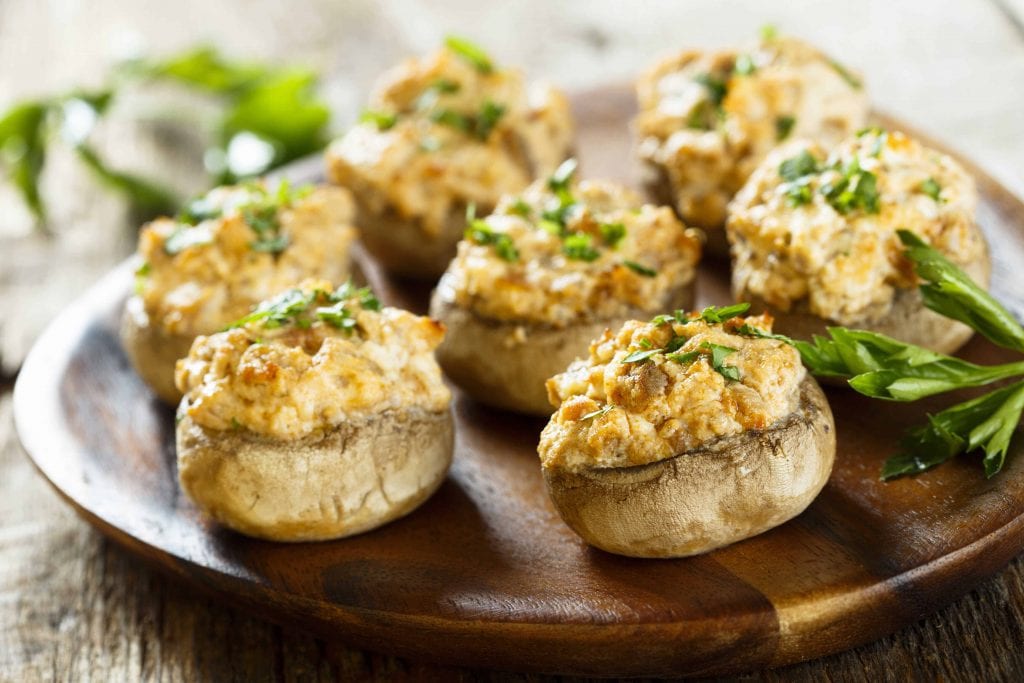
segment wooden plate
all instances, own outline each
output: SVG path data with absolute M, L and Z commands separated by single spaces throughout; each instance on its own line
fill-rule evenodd
M 905 405 L 876 403 L 846 390 L 829 390 L 840 442 L 837 464 L 828 486 L 804 515 L 768 533 L 702 557 L 669 561 L 631 560 L 588 548 L 559 521 L 544 492 L 534 446 L 543 422 L 490 411 L 456 393 L 457 444 L 453 470 L 437 495 L 408 517 L 360 537 L 329 543 L 289 545 L 252 540 L 220 529 L 200 516 L 176 486 L 172 411 L 158 403 L 129 368 L 117 338 L 117 319 L 132 279 L 124 264 L 79 298 L 46 331 L 24 365 L 15 390 L 15 416 L 20 437 L 38 468 L 85 519 L 131 551 L 197 586 L 266 616 L 366 648 L 472 667 L 609 675 L 719 674 L 787 663 L 832 653 L 879 637 L 927 614 L 998 571 L 1024 547 L 1024 465 L 1018 438 L 1002 475 L 986 481 L 976 456 L 963 457 L 916 478 L 882 484 L 878 472 L 903 430 L 954 398 Z M 627 88 L 611 88 L 575 97 L 585 175 L 632 179 L 627 123 L 633 104 Z M 1024 266 L 1024 204 L 971 164 L 982 194 L 980 220 L 994 248 L 996 294 L 1021 313 L 1024 294 L 1011 286 Z M 387 280 L 371 263 L 363 264 L 386 300 L 423 310 L 427 290 Z M 699 283 L 701 305 L 728 301 L 726 265 L 704 264 Z M 976 337 L 962 353 L 971 360 L 994 364 L 1013 356 Z

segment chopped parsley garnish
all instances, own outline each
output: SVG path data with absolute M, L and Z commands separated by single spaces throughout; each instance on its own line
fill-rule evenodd
M 879 213 L 879 194 L 877 188 L 877 177 L 874 173 L 861 169 L 858 158 L 854 157 L 847 164 L 838 180 L 823 184 L 818 190 L 834 208 L 841 214 L 845 214 L 857 209 L 870 213 Z
M 437 123 L 453 128 L 457 129 L 467 134 L 471 134 L 475 127 L 475 123 L 470 117 L 458 112 L 447 109 L 440 109 L 431 113 L 430 119 Z
M 456 54 L 476 68 L 480 73 L 489 74 L 493 72 L 494 68 L 493 64 L 490 58 L 484 50 L 469 40 L 455 36 L 448 36 L 445 40 L 445 45 Z
M 659 348 L 654 348 L 652 349 L 643 349 L 631 352 L 622 359 L 621 363 L 636 363 L 648 360 L 655 355 L 663 353 L 665 349 Z
M 578 161 L 574 158 L 570 158 L 562 162 L 552 175 L 548 178 L 548 187 L 553 192 L 562 200 L 568 195 L 569 203 L 573 200 L 570 193 L 570 187 L 572 179 L 578 167 Z
M 842 65 L 834 60 L 830 60 L 830 64 L 835 71 L 853 88 L 858 90 L 862 88 L 862 83 L 855 75 Z
M 750 56 L 746 54 L 742 54 L 737 58 L 734 71 L 739 75 L 745 76 L 753 74 L 756 70 L 756 66 Z
M 720 324 L 730 319 L 743 314 L 749 310 L 750 304 L 745 302 L 722 307 L 712 306 L 705 307 L 698 318 L 709 324 Z
M 599 229 L 602 239 L 609 247 L 615 248 L 626 235 L 626 229 L 623 223 L 600 223 Z
M 640 275 L 647 277 L 654 277 L 658 274 L 656 270 L 631 260 L 623 260 L 623 265 Z
M 522 199 L 518 197 L 511 205 L 508 209 L 510 214 L 520 216 L 528 219 L 532 213 L 532 209 L 530 205 Z
M 365 110 L 360 114 L 359 121 L 362 123 L 372 123 L 379 131 L 385 131 L 393 127 L 397 121 L 397 115 L 393 113 Z
M 694 80 L 704 86 L 707 91 L 709 99 L 715 107 L 720 106 L 726 96 L 727 90 L 726 81 L 710 73 L 705 73 L 694 76 Z
M 563 252 L 569 259 L 580 260 L 590 262 L 595 260 L 600 257 L 600 252 L 593 247 L 591 235 L 584 233 L 575 233 L 565 236 L 563 243 Z
M 644 363 L 659 354 L 664 354 L 667 361 L 683 364 L 687 364 L 695 361 L 702 356 L 708 358 L 709 363 L 713 369 L 727 379 L 737 381 L 741 378 L 737 367 L 723 363 L 726 357 L 736 352 L 737 349 L 705 341 L 696 349 L 682 353 L 674 352 L 685 343 L 686 339 L 681 337 L 674 337 L 666 348 L 652 348 L 635 350 L 626 355 L 620 362 L 624 363 Z
M 518 261 L 519 254 L 510 236 L 504 233 L 496 232 L 485 220 L 471 218 L 465 233 L 465 237 L 474 243 L 485 246 L 493 246 L 499 257 L 509 262 Z
M 774 25 L 766 24 L 760 28 L 760 36 L 762 41 L 769 42 L 778 38 L 778 30 Z
M 780 176 L 785 180 L 791 182 L 798 180 L 804 176 L 819 172 L 818 161 L 806 150 L 802 150 L 798 155 L 784 161 L 780 164 L 779 171 Z
M 250 248 L 259 252 L 277 254 L 285 250 L 289 244 L 287 236 L 282 233 L 278 214 L 280 209 L 308 196 L 313 186 L 305 185 L 293 189 L 287 180 L 282 180 L 272 194 L 264 185 L 257 183 L 246 184 L 245 188 L 249 193 L 248 200 L 236 207 L 242 219 L 256 234 L 256 239 L 250 243 Z M 223 209 L 211 202 L 208 197 L 201 197 L 188 203 L 177 218 L 179 225 L 165 241 L 164 251 L 173 256 L 190 247 L 211 243 L 210 233 L 205 230 L 195 230 L 195 226 L 206 220 L 223 217 Z
M 506 112 L 507 108 L 490 100 L 486 100 L 481 106 L 480 111 L 475 115 L 468 115 L 449 109 L 439 109 L 432 112 L 430 118 L 435 122 L 459 130 L 467 135 L 471 135 L 482 141 L 487 141 L 500 119 Z
M 941 187 L 937 181 L 934 178 L 930 177 L 921 184 L 920 187 L 921 192 L 931 197 L 934 201 L 939 202 L 940 200 Z
M 724 364 L 724 359 L 737 351 L 737 349 L 704 341 L 699 348 L 711 350 L 711 364 L 714 370 L 727 379 L 737 382 L 740 378 L 739 370 L 737 367 Z
M 507 108 L 490 100 L 486 100 L 483 104 L 479 114 L 476 119 L 475 135 L 481 140 L 487 140 L 500 119 L 506 112 Z
M 259 304 L 253 312 L 232 324 L 231 329 L 255 323 L 266 329 L 275 329 L 290 324 L 302 329 L 308 329 L 315 321 L 320 321 L 338 329 L 350 332 L 357 326 L 351 300 L 357 300 L 359 308 L 365 310 L 380 311 L 381 304 L 369 287 L 357 288 L 350 280 L 332 292 L 316 289 L 307 293 L 297 287 Z
M 877 185 L 877 177 L 874 173 L 862 169 L 858 159 L 854 156 L 842 170 L 839 178 L 821 185 L 817 191 L 838 211 L 843 214 L 859 209 L 869 213 L 878 213 L 880 200 Z M 795 207 L 810 203 L 814 197 L 810 186 L 811 176 L 824 171 L 810 153 L 804 150 L 796 156 L 781 162 L 779 169 L 780 178 L 787 181 L 781 187 L 787 198 L 790 205 Z
M 775 121 L 776 133 L 776 138 L 779 142 L 789 137 L 796 122 L 795 116 L 787 115 L 777 117 Z
M 439 78 L 432 83 L 429 88 L 439 93 L 450 94 L 458 92 L 461 88 L 460 84 L 454 80 L 443 78 Z
M 145 283 L 152 270 L 151 266 L 148 262 L 144 262 L 134 271 L 134 292 L 137 294 L 141 294 L 145 287 Z
M 602 407 L 598 409 L 583 415 L 578 419 L 583 420 L 589 420 L 598 417 L 607 413 L 611 411 L 615 406 L 612 404 L 607 404 Z

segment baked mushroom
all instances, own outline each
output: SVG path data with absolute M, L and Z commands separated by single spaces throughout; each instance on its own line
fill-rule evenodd
M 972 178 L 956 161 L 898 132 L 874 128 L 862 130 L 830 151 L 813 143 L 797 140 L 773 152 L 755 172 L 731 205 L 727 229 L 733 258 L 732 283 L 734 296 L 774 315 L 778 332 L 805 340 L 833 325 L 871 330 L 942 353 L 952 353 L 968 340 L 972 330 L 924 307 L 912 266 L 904 257 L 897 231 L 901 227 L 915 232 L 986 288 L 989 282 L 990 262 L 986 242 L 976 223 L 977 192 Z
M 327 158 L 329 175 L 333 182 L 354 191 L 361 237 L 366 246 L 389 271 L 399 275 L 434 279 L 444 271 L 461 237 L 467 205 L 474 204 L 482 216 L 492 211 L 503 194 L 522 191 L 533 179 L 550 174 L 569 154 L 572 126 L 567 100 L 560 91 L 542 83 L 526 84 L 519 70 L 497 67 L 482 50 L 462 40 L 449 38 L 444 48 L 424 58 L 407 60 L 382 77 L 360 122 L 329 147 Z
M 187 357 L 178 362 L 175 382 L 184 396 L 178 411 L 176 432 L 178 472 L 182 489 L 202 511 L 228 527 L 247 535 L 280 541 L 300 541 L 338 538 L 370 530 L 404 515 L 425 501 L 443 481 L 452 457 L 453 431 L 449 393 L 432 352 L 444 334 L 442 324 L 395 308 L 382 308 L 369 289 L 309 281 L 261 304 L 232 329 L 196 339 Z
M 549 495 L 563 520 L 589 544 L 613 553 L 637 557 L 680 557 L 706 552 L 767 531 L 801 513 L 817 495 L 830 476 L 835 454 L 834 420 L 823 392 L 802 365 L 798 351 L 783 342 L 756 336 L 771 329 L 771 317 L 733 317 L 746 306 L 706 310 L 701 314 L 662 315 L 650 322 L 630 321 L 615 331 L 607 331 L 591 345 L 589 357 L 575 362 L 546 385 L 556 411 L 541 434 L 538 450 Z
M 174 383 L 175 362 L 186 355 L 197 335 L 214 333 L 243 316 L 258 302 L 311 276 L 343 281 L 350 276 L 350 246 L 357 234 L 350 221 L 354 212 L 350 195 L 339 187 L 292 188 L 284 181 L 271 188 L 261 183 L 219 188 L 190 203 L 177 218 L 160 218 L 143 227 L 139 237 L 135 292 L 128 300 L 121 324 L 121 337 L 127 356 L 138 373 L 162 400 L 175 405 L 182 398 Z
M 727 251 L 723 228 L 728 203 L 769 151 L 785 139 L 808 138 L 831 146 L 865 126 L 870 105 L 860 78 L 813 47 L 796 39 L 777 37 L 770 32 L 748 50 L 734 49 L 714 51 L 686 50 L 659 61 L 640 78 L 636 87 L 640 111 L 633 124 L 637 140 L 637 152 L 646 170 L 646 185 L 657 201 L 674 206 L 686 224 L 702 228 L 708 233 L 708 251 L 723 256 Z
M 438 350 L 439 361 L 448 376 L 477 400 L 504 409 L 540 415 L 551 415 L 544 382 L 586 351 L 589 342 L 608 326 L 617 327 L 627 319 L 692 305 L 695 272 L 700 253 L 699 234 L 683 227 L 670 208 L 643 204 L 637 193 L 609 181 L 574 181 L 575 162 L 569 160 L 550 178 L 533 184 L 521 194 L 504 197 L 493 214 L 484 219 L 472 219 L 457 254 L 436 289 L 431 304 L 431 315 L 445 323 L 449 331 Z

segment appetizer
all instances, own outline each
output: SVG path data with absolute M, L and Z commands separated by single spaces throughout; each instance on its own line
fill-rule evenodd
M 589 544 L 613 553 L 637 557 L 680 557 L 702 553 L 759 534 L 796 516 L 808 506 L 828 480 L 835 455 L 835 423 L 823 392 L 801 363 L 800 353 L 785 342 L 761 336 L 771 331 L 771 316 L 739 318 L 745 304 L 723 309 L 709 308 L 700 313 L 661 315 L 650 322 L 628 321 L 618 331 L 607 331 L 591 344 L 589 358 L 579 360 L 547 383 L 551 402 L 557 409 L 542 433 L 538 449 L 549 494 L 563 520 Z
M 350 223 L 354 212 L 350 195 L 342 189 L 329 187 L 293 189 L 284 181 L 273 188 L 261 183 L 218 188 L 189 204 L 177 218 L 161 218 L 143 227 L 139 238 L 135 293 L 127 302 L 121 326 L 122 342 L 132 366 L 162 400 L 175 404 L 182 398 L 174 383 L 175 362 L 185 356 L 197 335 L 214 333 L 246 314 L 258 302 L 308 277 L 322 277 L 341 282 L 350 276 L 349 248 L 357 233 Z
M 870 102 L 859 78 L 812 46 L 791 38 L 779 38 L 769 31 L 751 50 L 683 51 L 658 62 L 638 80 L 637 91 L 640 111 L 633 124 L 638 141 L 637 151 L 648 172 L 647 186 L 659 202 L 674 206 L 686 224 L 699 227 L 708 232 L 708 250 L 723 256 L 727 250 L 723 230 L 728 202 L 770 150 L 786 139 L 807 138 L 832 146 L 865 125 Z
M 977 196 L 973 180 L 957 162 L 898 132 L 871 127 L 847 139 L 829 152 L 817 144 L 797 140 L 772 152 L 731 204 L 728 231 L 733 260 L 732 281 L 734 297 L 774 313 L 778 332 L 806 340 L 834 325 L 867 329 L 942 353 L 952 353 L 973 334 L 966 325 L 951 321 L 924 307 L 916 278 L 896 231 L 901 228 L 913 231 L 987 289 L 990 271 L 987 245 L 975 219 Z
M 574 181 L 575 160 L 568 160 L 547 180 L 534 183 L 520 195 L 507 195 L 487 219 L 471 219 L 456 256 L 434 292 L 430 314 L 445 323 L 449 332 L 438 350 L 438 359 L 449 377 L 479 401 L 505 409 L 546 416 L 551 414 L 544 382 L 585 351 L 589 342 L 608 326 L 616 327 L 626 320 L 692 304 L 695 268 L 700 256 L 699 234 L 683 227 L 670 208 L 644 205 L 634 191 L 608 181 Z
M 336 289 L 328 282 L 308 281 L 265 302 L 227 331 L 197 338 L 187 357 L 177 363 L 176 382 L 184 397 L 179 407 L 176 433 L 179 478 L 184 491 L 202 511 L 228 527 L 248 535 L 284 542 L 338 538 L 370 530 L 412 511 L 438 489 L 452 458 L 453 432 L 449 393 L 432 353 L 444 334 L 443 325 L 400 309 L 382 308 L 370 290 L 346 284 Z
M 362 241 L 387 269 L 399 275 L 436 279 L 447 265 L 463 232 L 466 207 L 473 203 L 483 215 L 492 211 L 503 194 L 521 191 L 535 178 L 548 175 L 568 156 L 573 132 L 567 100 L 561 92 L 544 84 L 526 84 L 520 71 L 496 66 L 482 50 L 465 41 L 450 37 L 444 48 L 425 58 L 408 60 L 385 75 L 370 98 L 370 108 L 359 123 L 328 148 L 327 156 L 329 175 L 334 182 L 354 192 Z

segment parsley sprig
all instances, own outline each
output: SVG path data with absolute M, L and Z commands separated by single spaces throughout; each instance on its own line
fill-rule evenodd
M 244 221 L 255 233 L 255 238 L 249 245 L 253 251 L 278 254 L 284 251 L 290 244 L 288 237 L 283 233 L 279 214 L 282 209 L 309 195 L 313 188 L 309 185 L 294 187 L 284 178 L 272 192 L 263 183 L 249 183 L 244 187 L 251 197 L 237 208 Z M 208 232 L 192 229 L 205 220 L 220 218 L 223 214 L 222 208 L 212 203 L 207 195 L 188 202 L 181 210 L 176 218 L 179 225 L 165 241 L 164 250 L 170 255 L 175 255 L 189 247 L 207 244 L 211 241 Z
M 666 360 L 682 364 L 689 364 L 705 356 L 712 368 L 728 380 L 737 382 L 740 378 L 739 368 L 724 363 L 726 357 L 736 352 L 735 348 L 704 341 L 695 349 L 681 353 L 677 351 L 688 341 L 685 336 L 673 335 L 664 347 L 653 348 L 648 340 L 641 340 L 640 348 L 629 353 L 619 362 L 624 363 L 643 363 L 658 355 L 664 355 Z M 749 310 L 749 304 L 742 303 L 724 307 L 708 306 L 699 315 L 692 316 L 683 310 L 677 310 L 672 313 L 657 316 L 650 322 L 655 325 L 661 325 L 673 323 L 685 324 L 697 320 L 701 320 L 709 324 L 721 324 Z
M 805 365 L 816 375 L 846 378 L 853 389 L 869 397 L 897 401 L 911 401 L 959 389 L 986 385 L 1014 378 L 1016 382 L 928 416 L 928 422 L 910 432 L 901 442 L 899 453 L 885 462 L 881 475 L 884 480 L 925 471 L 961 453 L 982 449 L 985 474 L 990 477 L 1001 470 L 1024 406 L 1024 360 L 993 366 L 983 366 L 909 344 L 872 332 L 831 326 L 826 337 L 816 335 L 810 343 L 767 333 L 747 325 L 736 330 L 740 334 L 773 338 L 789 343 L 799 351 Z M 964 323 L 998 345 L 1024 354 L 1024 328 L 1002 305 L 970 279 L 961 269 L 910 231 L 901 229 L 897 234 L 905 247 L 905 254 L 924 283 L 920 287 L 925 306 L 945 316 Z
M 293 288 L 259 304 L 253 312 L 230 325 L 229 329 L 255 324 L 265 329 L 275 329 L 287 326 L 294 326 L 304 330 L 310 328 L 314 322 L 320 321 L 328 325 L 347 332 L 353 331 L 357 325 L 355 314 L 359 309 L 377 311 L 381 310 L 381 304 L 369 287 L 358 288 L 349 280 L 334 291 L 315 289 L 308 292 L 298 288 Z

